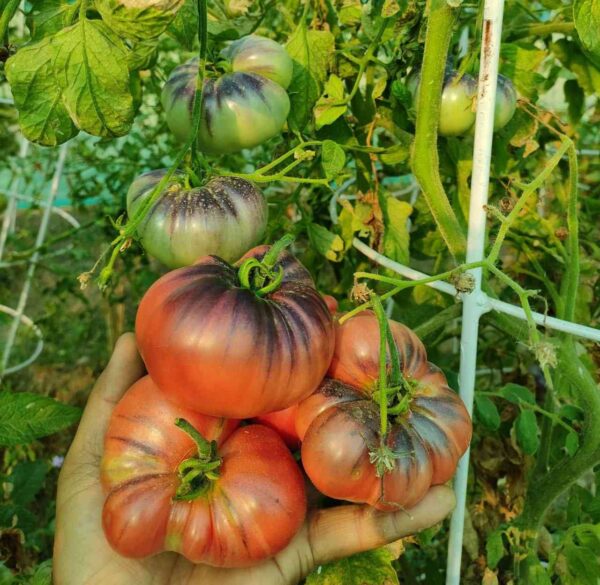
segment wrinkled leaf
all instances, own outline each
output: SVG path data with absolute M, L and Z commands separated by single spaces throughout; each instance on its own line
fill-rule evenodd
M 33 8 L 28 20 L 31 24 L 32 35 L 31 39 L 35 41 L 47 36 L 54 34 L 70 24 L 73 17 L 77 12 L 79 7 L 75 4 L 71 3 L 66 0 L 37 0 L 34 4 Z
M 524 453 L 530 455 L 535 454 L 539 447 L 539 430 L 536 417 L 534 412 L 530 410 L 523 410 L 518 416 L 515 421 L 515 431 L 518 444 Z
M 393 555 L 385 549 L 377 549 L 345 558 L 319 567 L 306 578 L 306 585 L 397 585 L 399 581 L 395 570 L 392 565 Z
M 35 439 L 55 433 L 75 423 L 80 417 L 81 413 L 80 409 L 57 401 L 51 398 L 31 393 L 15 393 L 4 391 L 0 393 L 0 446 L 12 446 L 31 442 Z
M 184 4 L 177 13 L 175 17 L 169 26 L 167 32 L 181 45 L 188 50 L 192 50 L 197 39 L 198 19 L 197 0 L 186 0 Z
M 322 160 L 322 164 L 326 177 L 329 179 L 335 178 L 344 168 L 346 161 L 346 155 L 342 147 L 332 140 L 324 140 L 322 147 L 322 152 L 321 156 Z
M 307 30 L 306 23 L 302 22 L 293 34 L 286 47 L 289 54 L 293 61 L 293 76 L 288 92 L 291 104 L 290 114 L 288 121 L 293 130 L 302 131 L 310 119 L 314 105 L 322 93 L 327 75 L 329 64 L 333 55 L 335 41 L 333 35 L 328 31 Z
M 586 56 L 580 49 L 579 45 L 573 41 L 562 38 L 551 44 L 551 49 L 553 53 L 564 66 L 576 75 L 578 83 L 585 92 L 590 93 L 600 93 L 600 71 Z
M 165 30 L 183 4 L 183 0 L 124 0 L 95 0 L 95 6 L 108 26 L 115 32 L 122 37 L 138 41 L 157 37 Z
M 36 43 L 22 47 L 18 52 L 7 61 L 5 70 L 19 114 L 19 121 L 22 133 L 29 140 L 45 146 L 55 146 L 65 142 L 78 133 L 62 100 L 62 91 L 56 80 L 53 63 L 55 53 L 50 37 Z
M 126 61 L 127 53 L 123 43 L 102 21 L 83 19 L 78 23 L 62 31 L 52 39 L 55 52 L 54 69 L 57 80 L 62 89 L 63 101 L 73 120 L 79 128 L 95 136 L 112 137 L 124 135 L 129 131 L 134 118 L 133 101 L 129 87 L 129 73 Z
M 308 234 L 312 245 L 317 251 L 328 259 L 336 262 L 342 259 L 345 246 L 344 242 L 340 236 L 331 232 L 323 226 L 312 223 L 308 227 Z
M 317 102 L 314 109 L 315 125 L 317 130 L 334 122 L 347 111 L 347 104 L 343 103 L 345 91 L 343 81 L 335 75 L 332 74 L 325 85 L 323 94 Z

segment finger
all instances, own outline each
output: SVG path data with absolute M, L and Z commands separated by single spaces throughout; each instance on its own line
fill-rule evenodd
M 453 491 L 447 486 L 434 486 L 422 501 L 408 511 L 386 512 L 379 511 L 369 506 L 345 506 L 317 511 L 309 522 L 309 535 L 315 566 L 340 558 L 382 546 L 405 536 L 416 533 L 441 521 L 453 510 L 455 503 Z
M 97 381 L 90 395 L 75 438 L 69 454 L 70 463 L 79 458 L 90 457 L 96 459 L 101 456 L 104 437 L 114 407 L 129 387 L 144 374 L 144 366 L 138 351 L 134 333 L 125 333 L 118 339 L 108 365 Z

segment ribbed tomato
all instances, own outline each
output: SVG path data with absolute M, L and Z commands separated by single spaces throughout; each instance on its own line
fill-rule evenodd
M 150 375 L 172 402 L 216 416 L 250 418 L 289 407 L 312 393 L 318 386 L 329 367 L 335 341 L 332 317 L 306 269 L 286 250 L 271 259 L 268 245 L 251 249 L 234 267 L 215 256 L 205 257 L 192 266 L 169 272 L 152 285 L 141 301 L 136 320 L 136 334 L 141 353 Z M 268 260 L 273 265 L 265 273 L 261 265 Z M 242 278 L 243 267 L 249 267 L 246 276 Z
M 252 565 L 277 553 L 287 545 L 303 523 L 306 511 L 306 500 L 303 476 L 285 444 L 274 431 L 258 424 L 237 428 L 237 421 L 214 418 L 176 406 L 166 400 L 148 376 L 132 385 L 115 409 L 105 438 L 105 448 L 101 466 L 101 480 L 107 495 L 102 515 L 105 534 L 112 547 L 123 556 L 141 558 L 167 550 L 178 552 L 191 561 L 222 567 L 242 567 Z
M 235 261 L 252 246 L 256 245 L 264 233 L 267 223 L 267 203 L 262 193 L 248 181 L 232 177 L 215 177 L 204 186 L 195 188 L 190 186 L 185 173 L 176 172 L 137 229 L 140 240 L 146 251 L 169 267 L 174 268 L 193 264 L 199 258 L 213 253 L 228 261 Z M 163 178 L 167 171 L 163 169 L 146 173 L 136 178 L 127 192 L 127 208 L 130 218 L 140 206 L 149 197 L 156 186 Z
M 292 60 L 282 46 L 272 40 L 256 35 L 251 35 L 234 42 L 222 55 L 230 62 L 231 72 L 216 78 L 206 78 L 203 85 L 201 123 L 198 136 L 198 145 L 203 151 L 214 154 L 229 153 L 256 146 L 281 133 L 289 113 L 290 103 L 286 89 L 291 80 L 293 67 Z M 189 139 L 192 128 L 192 114 L 198 68 L 198 59 L 194 58 L 174 69 L 163 88 L 161 99 L 166 113 L 167 124 L 178 140 L 185 141 Z
M 296 420 L 297 430 L 302 441 L 302 460 L 305 470 L 317 488 L 330 497 L 358 502 L 366 502 L 380 509 L 409 508 L 418 502 L 432 485 L 444 483 L 452 477 L 459 459 L 468 446 L 472 431 L 470 416 L 460 398 L 449 388 L 442 372 L 428 361 L 424 345 L 410 329 L 391 320 L 389 324 L 398 348 L 402 373 L 407 387 L 395 391 L 388 399 L 389 430 L 383 442 L 380 431 L 380 409 L 375 393 L 378 389 L 379 361 L 379 323 L 372 313 L 362 312 L 337 328 L 336 347 L 327 378 L 315 393 L 300 404 Z M 382 474 L 376 465 L 377 452 L 382 448 L 388 453 L 390 465 Z

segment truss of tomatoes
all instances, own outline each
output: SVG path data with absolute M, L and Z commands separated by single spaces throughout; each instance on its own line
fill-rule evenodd
M 302 444 L 301 451 L 304 470 L 317 488 L 326 495 L 338 499 L 369 504 L 383 510 L 410 508 L 423 498 L 432 485 L 446 483 L 454 474 L 458 461 L 469 445 L 472 432 L 471 419 L 461 399 L 448 387 L 444 374 L 428 361 L 424 346 L 412 331 L 399 323 L 390 321 L 389 325 L 399 353 L 401 370 L 407 386 L 388 398 L 388 430 L 385 437 L 381 437 L 380 410 L 375 394 L 378 388 L 379 362 L 379 322 L 371 312 L 362 312 L 338 327 L 334 355 L 326 378 L 315 393 L 299 404 L 296 417 L 296 429 Z M 385 466 L 380 466 L 382 454 L 386 456 Z

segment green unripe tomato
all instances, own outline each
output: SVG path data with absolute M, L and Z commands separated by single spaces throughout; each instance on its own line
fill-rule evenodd
M 188 187 L 185 174 L 177 171 L 172 177 L 166 188 L 156 201 L 138 228 L 138 235 L 142 245 L 148 254 L 156 258 L 171 269 L 192 264 L 203 256 L 216 255 L 229 262 L 236 261 L 248 250 L 259 242 L 266 228 L 268 212 L 265 198 L 255 186 L 243 179 L 231 177 L 216 177 L 202 187 L 194 188 Z M 135 179 L 127 194 L 127 210 L 130 218 L 147 198 L 166 173 L 166 168 L 145 173 Z
M 285 48 L 276 42 L 268 38 L 255 35 L 249 35 L 231 43 L 229 47 L 222 52 L 223 57 L 229 60 L 233 71 L 238 72 L 254 73 L 267 78 L 277 83 L 286 90 L 289 86 L 292 78 L 293 68 L 293 62 Z
M 256 146 L 279 134 L 286 122 L 290 107 L 289 98 L 285 90 L 291 79 L 293 63 L 283 48 L 268 39 L 253 35 L 235 42 L 226 50 L 226 56 L 230 59 L 233 71 L 215 79 L 209 78 L 204 81 L 201 120 L 197 144 L 202 151 L 213 154 L 225 154 Z M 195 58 L 174 69 L 162 90 L 162 104 L 165 109 L 167 122 L 171 130 L 180 141 L 189 141 L 192 125 L 192 113 L 198 63 Z
M 517 96 L 513 83 L 510 79 L 502 75 L 498 75 L 494 119 L 494 130 L 502 129 L 512 118 L 516 110 Z
M 467 74 L 464 75 L 459 79 L 457 72 L 453 72 L 446 77 L 442 94 L 440 113 L 439 134 L 443 136 L 461 136 L 467 133 L 474 125 L 476 116 L 475 107 L 475 102 L 477 94 L 477 83 L 474 78 Z

